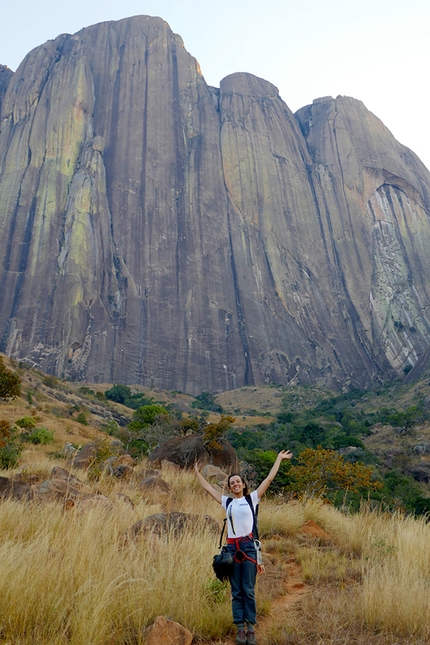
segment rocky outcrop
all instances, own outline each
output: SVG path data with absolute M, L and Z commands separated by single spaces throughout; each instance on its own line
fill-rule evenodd
M 1 113 L 1 105 L 9 83 L 12 76 L 13 76 L 13 72 L 6 66 L 0 64 L 0 115 Z
M 391 378 L 419 361 L 430 341 L 429 295 L 430 175 L 413 153 L 395 141 L 387 129 L 358 101 L 344 97 L 320 99 L 293 115 L 272 84 L 249 74 L 233 74 L 222 81 L 219 89 L 207 86 L 197 63 L 162 19 L 141 16 L 89 27 L 72 36 L 63 35 L 30 52 L 10 81 L 3 101 L 0 137 L 0 350 L 54 374 L 96 382 L 141 383 L 195 394 L 265 382 L 322 384 L 334 387 L 369 384 L 376 378 Z
M 174 437 L 164 442 L 153 451 L 149 456 L 149 461 L 159 466 L 163 461 L 170 462 L 184 469 L 192 468 L 197 461 L 201 465 L 211 464 L 218 467 L 224 468 L 230 472 L 235 472 L 239 469 L 239 464 L 236 452 L 232 446 L 225 438 L 221 437 L 215 445 L 210 446 L 204 443 L 202 435 L 191 435 L 184 437 Z

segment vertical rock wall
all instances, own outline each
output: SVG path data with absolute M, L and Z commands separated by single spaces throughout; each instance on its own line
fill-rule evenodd
M 429 342 L 429 174 L 414 155 L 395 141 L 387 129 L 356 100 L 343 98 L 320 100 L 292 115 L 272 84 L 248 74 L 234 74 L 223 80 L 219 90 L 207 86 L 196 62 L 163 20 L 143 16 L 92 26 L 72 36 L 64 35 L 32 51 L 9 81 L 2 105 L 0 140 L 0 350 L 60 375 L 84 380 L 154 385 L 195 393 L 266 382 L 315 382 L 333 386 L 367 384 L 381 373 L 393 376 L 417 361 Z

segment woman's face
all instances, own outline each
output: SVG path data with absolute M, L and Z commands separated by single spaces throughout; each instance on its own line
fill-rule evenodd
M 239 475 L 235 475 L 230 478 L 229 483 L 229 488 L 231 492 L 234 496 L 243 496 L 243 491 L 245 487 L 245 483 L 244 483 Z

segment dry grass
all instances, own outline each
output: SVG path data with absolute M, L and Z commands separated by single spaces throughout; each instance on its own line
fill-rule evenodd
M 127 483 L 105 476 L 98 482 L 86 482 L 89 488 L 110 498 L 114 508 L 77 508 L 64 512 L 61 503 L 40 504 L 5 501 L 0 502 L 0 645 L 143 645 L 142 631 L 159 614 L 172 618 L 192 630 L 197 642 L 221 642 L 231 628 L 231 613 L 228 589 L 216 581 L 210 565 L 217 548 L 219 536 L 202 529 L 187 532 L 181 537 L 170 535 L 162 539 L 154 537 L 123 547 L 122 535 L 133 523 L 154 513 L 176 511 L 209 515 L 221 522 L 224 513 L 218 504 L 202 491 L 193 474 L 168 468 L 161 473 L 172 489 L 165 498 L 140 490 L 138 477 Z M 423 519 L 366 511 L 350 516 L 318 501 L 284 502 L 278 499 L 265 499 L 258 514 L 267 572 L 258 578 L 257 593 L 259 614 L 272 623 L 263 645 L 422 645 L 430 643 L 430 525 Z M 18 470 L 0 472 L 6 478 L 19 471 L 25 476 L 36 474 L 42 480 L 48 478 L 54 465 L 66 466 L 64 460 L 49 456 L 49 452 L 60 452 L 66 441 L 81 445 L 99 434 L 96 424 L 86 427 L 67 416 L 71 403 L 59 400 L 31 373 L 25 374 L 26 388 L 32 390 L 32 405 L 25 397 L 1 406 L 0 416 L 13 422 L 25 415 L 38 416 L 38 425 L 55 430 L 55 443 L 48 446 L 27 446 Z M 305 580 L 312 590 L 288 610 L 288 619 L 278 622 L 269 616 L 274 599 L 285 594 L 287 561 L 295 558 L 300 562 Z M 314 520 L 331 536 L 328 543 L 305 535 L 299 530 L 307 520 Z M 117 499 L 116 492 L 130 496 L 135 508 Z M 85 481 L 85 473 L 73 470 L 73 474 Z M 147 467 L 143 462 L 136 468 L 137 474 Z
M 120 512 L 105 511 L 96 508 L 64 512 L 60 504 L 28 505 L 6 500 L 1 506 L 0 551 L 0 566 L 2 573 L 0 580 L 0 625 L 3 638 L 12 642 L 45 644 L 52 643 L 89 644 L 141 642 L 141 630 L 160 614 L 173 617 L 193 631 L 216 636 L 228 629 L 231 621 L 228 599 L 217 603 L 211 593 L 211 569 L 207 554 L 214 552 L 213 535 L 203 531 L 181 537 L 167 536 L 165 540 L 153 538 L 142 540 L 126 548 L 121 547 L 121 535 L 129 525 L 129 518 Z
M 232 628 L 228 589 L 216 582 L 211 569 L 211 559 L 217 548 L 218 536 L 202 529 L 178 536 L 154 537 L 122 547 L 122 535 L 134 522 L 156 512 L 173 510 L 210 515 L 221 521 L 222 509 L 200 489 L 192 473 L 166 469 L 162 475 L 172 488 L 172 493 L 164 500 L 145 499 L 136 483 L 113 482 L 109 477 L 89 486 L 114 500 L 114 493 L 124 492 L 136 503 L 135 509 L 115 501 L 114 509 L 88 508 L 64 512 L 60 503 L 43 504 L 2 501 L 0 510 L 0 642 L 24 645 L 119 645 L 143 643 L 142 631 L 158 614 L 168 616 L 190 629 L 198 639 L 220 639 Z M 266 554 L 267 573 L 259 578 L 257 587 L 259 614 L 269 616 L 273 599 L 285 593 L 286 563 L 293 555 L 301 562 L 304 578 L 313 589 L 289 615 L 288 625 L 273 624 L 266 645 L 364 643 L 386 645 L 429 642 L 429 585 L 430 573 L 429 550 L 430 527 L 424 520 L 366 512 L 356 515 L 344 515 L 329 506 L 311 501 L 284 504 L 277 500 L 265 499 L 261 506 L 260 523 Z M 300 527 L 309 519 L 316 521 L 332 538 L 328 544 L 301 534 Z M 47 476 L 55 462 L 42 457 L 27 464 L 27 471 Z

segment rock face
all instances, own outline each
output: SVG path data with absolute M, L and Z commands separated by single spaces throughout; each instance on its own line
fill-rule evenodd
M 72 36 L 65 34 L 32 51 L 11 78 L 1 106 L 0 157 L 0 350 L 56 375 L 96 382 L 138 383 L 179 390 L 193 394 L 267 382 L 365 386 L 380 375 L 392 378 L 417 363 L 430 342 L 430 263 L 430 174 L 411 151 L 397 143 L 387 129 L 358 101 L 346 97 L 320 99 L 293 115 L 271 83 L 248 74 L 233 74 L 222 81 L 219 90 L 206 85 L 196 61 L 185 51 L 182 41 L 161 19 L 142 16 L 91 26 Z
M 14 73 L 7 66 L 0 65 L 0 114 L 1 110 L 2 101 L 6 92 L 9 82 Z

